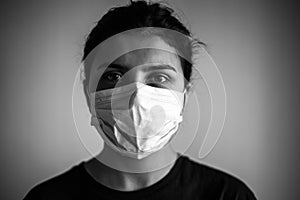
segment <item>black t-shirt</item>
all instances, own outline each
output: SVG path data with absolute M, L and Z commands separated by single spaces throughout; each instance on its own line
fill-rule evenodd
M 25 200 L 73 200 L 77 199 L 94 200 L 119 200 L 174 200 L 178 199 L 187 200 L 254 200 L 256 199 L 252 191 L 240 180 L 226 173 L 208 166 L 201 164 L 189 159 L 188 157 L 180 155 L 175 164 L 166 176 L 154 184 L 148 187 L 139 190 L 126 192 L 127 191 L 120 191 L 109 188 L 96 181 L 86 170 L 84 166 L 84 161 L 75 166 L 69 170 L 59 175 L 36 186 L 26 195 Z

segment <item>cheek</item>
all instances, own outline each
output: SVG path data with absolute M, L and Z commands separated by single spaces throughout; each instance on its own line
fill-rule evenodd
M 184 90 L 185 82 L 184 76 L 180 73 L 178 73 L 178 74 L 174 80 L 171 87 L 175 90 L 177 91 L 181 91 L 180 92 Z
M 184 89 L 184 84 L 185 86 L 184 82 L 185 84 L 184 78 L 182 75 L 178 80 L 178 85 L 179 91 L 183 91 Z
M 177 70 L 177 72 L 174 83 L 174 86 L 176 86 L 176 90 L 179 91 L 183 91 L 185 86 L 185 80 L 186 82 L 184 75 L 183 69 L 181 65 L 181 63 L 178 59 L 176 64 L 177 68 L 176 66 Z

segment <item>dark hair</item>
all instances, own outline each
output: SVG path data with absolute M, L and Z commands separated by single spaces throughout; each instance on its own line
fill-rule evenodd
M 85 44 L 84 51 L 83 60 L 87 57 L 90 52 L 99 44 L 110 37 L 119 33 L 132 29 L 136 28 L 149 27 L 156 27 L 170 29 L 181 33 L 187 36 L 191 37 L 190 31 L 180 22 L 178 18 L 174 16 L 174 10 L 160 3 L 152 3 L 144 1 L 130 1 L 129 5 L 118 7 L 111 8 L 98 22 L 96 26 L 92 30 L 88 36 Z M 187 81 L 191 81 L 190 80 L 192 69 L 192 64 L 188 61 L 180 56 L 181 63 L 183 70 L 184 76 Z M 179 49 L 184 49 L 183 55 L 191 57 L 192 55 L 192 45 L 190 41 L 187 47 Z M 84 71 L 88 81 L 89 72 L 90 70 L 86 65 Z M 206 45 L 198 40 L 194 40 L 199 44 Z M 174 44 L 179 42 L 174 39 L 174 40 L 170 42 Z M 169 40 L 171 38 L 165 38 Z

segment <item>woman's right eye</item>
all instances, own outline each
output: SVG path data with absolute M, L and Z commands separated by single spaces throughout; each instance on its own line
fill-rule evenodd
M 121 79 L 122 75 L 120 72 L 108 72 L 106 73 L 105 73 L 103 77 L 105 81 L 114 82 L 119 81 Z
M 124 74 L 118 71 L 108 71 L 103 74 L 100 79 L 97 86 L 97 91 L 101 91 L 99 90 L 114 88 L 115 86 L 122 77 L 123 75 Z

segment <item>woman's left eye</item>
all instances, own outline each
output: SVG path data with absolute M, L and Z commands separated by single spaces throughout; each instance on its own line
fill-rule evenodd
M 168 81 L 169 81 L 169 77 L 165 75 L 158 75 L 154 76 L 150 78 L 150 82 L 160 83 L 164 83 Z

